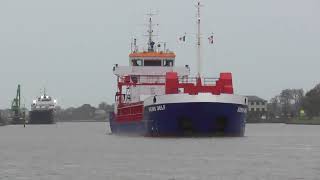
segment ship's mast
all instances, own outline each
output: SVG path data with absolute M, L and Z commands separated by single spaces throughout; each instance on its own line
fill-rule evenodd
M 202 56 L 201 58 L 201 22 L 200 13 L 200 9 L 202 5 L 201 6 L 200 0 L 198 0 L 197 4 L 196 8 L 197 6 L 197 74 L 198 78 L 201 78 L 201 62 L 202 64 L 201 60 Z
M 148 31 L 148 52 L 154 52 L 154 47 L 155 43 L 152 38 L 154 36 L 153 33 L 153 27 L 154 25 L 152 21 L 152 16 L 156 14 L 148 13 L 150 14 L 146 14 L 149 15 L 149 20 L 148 29 L 147 33 Z

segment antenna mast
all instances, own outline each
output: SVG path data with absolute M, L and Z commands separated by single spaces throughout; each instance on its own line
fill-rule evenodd
M 196 5 L 197 9 L 197 72 L 198 70 L 197 75 L 199 79 L 201 76 L 201 22 L 200 13 L 200 9 L 202 5 L 200 4 L 200 0 L 198 0 L 197 7 Z
M 151 13 L 147 14 L 149 17 L 148 32 L 147 30 L 148 34 L 148 52 L 154 52 L 154 47 L 155 43 L 152 38 L 154 36 L 153 33 L 153 27 L 154 25 L 152 21 L 152 16 L 154 15 L 156 15 L 150 12 Z

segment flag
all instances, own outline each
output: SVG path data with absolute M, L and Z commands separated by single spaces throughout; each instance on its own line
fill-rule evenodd
M 212 35 L 208 37 L 209 43 L 209 44 L 213 44 L 214 43 L 214 39 L 213 35 Z
M 184 36 L 179 37 L 179 41 L 185 42 L 186 40 L 186 35 L 182 35 Z

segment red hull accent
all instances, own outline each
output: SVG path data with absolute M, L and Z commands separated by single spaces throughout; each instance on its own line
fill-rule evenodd
M 115 116 L 116 120 L 120 122 L 128 122 L 141 121 L 143 117 L 143 102 L 136 102 L 138 103 L 123 104 L 119 104 L 117 108 L 117 113 Z
M 178 75 L 176 72 L 168 72 L 166 75 L 166 84 L 165 86 L 166 90 L 166 94 L 175 94 L 179 93 L 179 89 L 183 89 L 184 93 L 190 94 L 193 95 L 200 93 L 211 93 L 215 95 L 218 95 L 222 93 L 229 94 L 233 94 L 232 75 L 231 73 L 220 73 L 220 77 L 215 83 L 215 85 L 206 85 L 202 83 L 200 78 L 196 78 L 196 83 L 192 82 L 179 82 Z
M 204 78 L 203 83 L 200 78 L 186 78 L 179 82 L 179 78 L 177 72 L 167 72 L 165 78 L 165 83 L 153 82 L 155 83 L 141 83 L 136 80 L 137 76 L 133 77 L 129 76 L 122 77 L 118 79 L 118 88 L 119 90 L 116 95 L 116 101 L 119 103 L 117 109 L 117 114 L 115 114 L 115 119 L 119 122 L 132 122 L 141 121 L 143 118 L 143 112 L 144 108 L 143 105 L 143 101 L 132 103 L 124 103 L 124 94 L 122 94 L 122 87 L 137 86 L 148 86 L 153 85 L 158 86 L 160 85 L 165 86 L 165 94 L 177 94 L 181 91 L 188 94 L 195 95 L 199 93 L 211 93 L 215 95 L 218 95 L 222 93 L 227 94 L 233 94 L 232 75 L 231 73 L 220 73 L 220 78 L 215 81 L 212 79 Z M 206 81 L 210 80 L 210 85 Z

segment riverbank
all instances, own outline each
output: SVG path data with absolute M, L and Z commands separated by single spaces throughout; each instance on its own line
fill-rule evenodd
M 286 124 L 290 124 L 305 125 L 320 125 L 320 117 L 316 118 L 310 119 L 290 119 L 285 122 Z
M 101 120 L 57 120 L 57 122 L 109 122 L 109 120 L 103 119 Z
M 247 122 L 247 124 L 251 124 L 268 123 L 281 123 L 288 124 L 305 125 L 320 125 L 320 117 L 316 117 L 318 118 L 306 119 L 300 119 L 296 118 L 290 119 L 269 119 L 256 121 L 252 121 L 252 120 Z
M 4 119 L 0 117 L 0 126 L 3 126 L 7 124 L 7 120 Z

